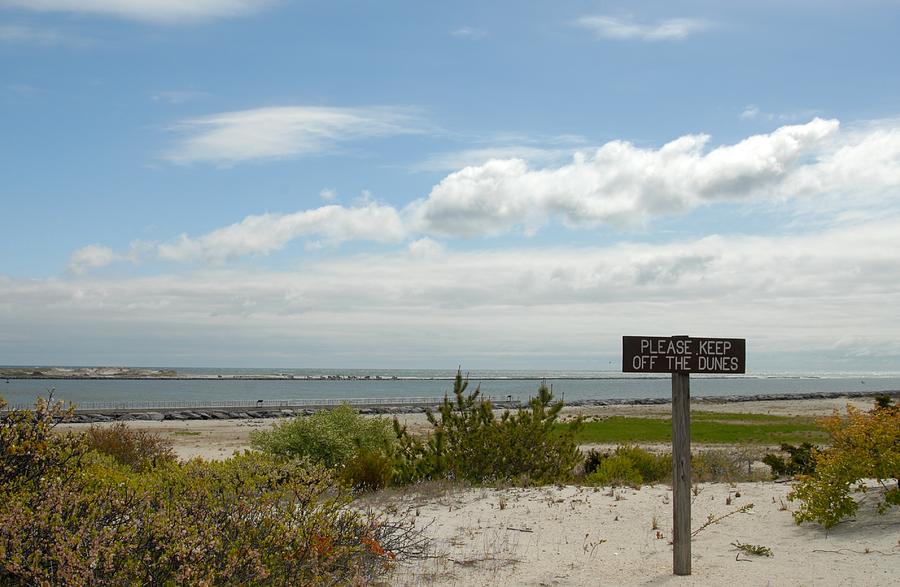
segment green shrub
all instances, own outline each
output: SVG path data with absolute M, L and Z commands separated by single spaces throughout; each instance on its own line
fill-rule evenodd
M 396 558 L 422 552 L 422 543 L 414 533 L 348 507 L 350 496 L 339 489 L 326 468 L 252 452 L 221 462 L 192 461 L 188 463 L 164 461 L 138 472 L 97 451 L 68 459 L 76 439 L 44 433 L 53 412 L 40 403 L 33 414 L 12 413 L 4 422 L 4 454 L 20 460 L 26 456 L 33 466 L 5 466 L 4 471 L 19 471 L 4 478 L 0 491 L 0 585 L 7 585 L 320 585 L 367 584 L 380 577 Z
M 616 486 L 625 485 L 633 487 L 640 487 L 643 483 L 643 479 L 640 473 L 635 467 L 633 462 L 628 457 L 613 455 L 602 460 L 597 469 L 585 478 L 585 482 L 589 485 L 598 486 Z
M 821 451 L 813 451 L 815 469 L 813 473 L 800 476 L 788 498 L 792 500 L 799 500 L 802 505 L 793 513 L 796 522 L 815 521 L 828 528 L 857 512 L 859 505 L 850 495 L 853 486 L 862 491 L 866 490 L 865 484 L 857 483 L 864 479 L 875 479 L 883 485 L 884 493 L 877 510 L 882 513 L 893 505 L 900 505 L 900 488 L 897 481 L 900 476 L 900 408 L 888 405 L 877 407 L 870 412 L 861 412 L 851 406 L 847 406 L 847 417 L 843 418 L 837 414 L 822 421 L 832 438 L 831 447 Z
M 453 400 L 446 396 L 436 415 L 428 410 L 427 416 L 433 428 L 432 434 L 425 441 L 411 436 L 395 418 L 394 425 L 399 445 L 396 455 L 396 479 L 403 484 L 421 480 L 449 478 L 481 483 L 501 481 L 542 484 L 566 481 L 582 458 L 574 439 L 581 420 L 564 431 L 556 431 L 555 424 L 563 404 L 554 401 L 551 390 L 542 382 L 535 398 L 530 399 L 529 406 L 512 413 L 507 410 L 497 419 L 491 402 L 480 397 L 480 387 L 467 394 L 468 382 L 458 370 L 454 383 Z
M 584 482 L 589 485 L 628 485 L 637 487 L 645 483 L 654 483 L 670 478 L 672 464 L 670 455 L 656 455 L 636 446 L 619 446 L 611 453 L 605 453 L 595 450 L 590 451 L 586 460 Z
M 671 477 L 672 471 L 672 459 L 670 454 L 656 455 L 646 450 L 636 446 L 622 446 L 617 448 L 614 454 L 621 458 L 626 458 L 630 460 L 635 468 L 640 474 L 645 483 L 653 483 L 667 480 Z
M 341 472 L 341 479 L 356 492 L 362 492 L 375 491 L 388 487 L 391 483 L 393 476 L 394 459 L 384 452 L 366 449 L 358 449 L 346 463 Z
M 586 455 L 583 464 L 583 472 L 585 476 L 589 475 L 598 469 L 603 460 L 609 456 L 608 453 L 595 449 L 590 449 Z
M 133 429 L 123 422 L 119 422 L 109 426 L 93 426 L 85 433 L 87 446 L 91 449 L 114 458 L 117 462 L 136 471 L 143 471 L 159 464 L 174 461 L 175 457 L 171 443 L 157 435 L 146 431 Z
M 47 399 L 37 398 L 34 410 L 15 410 L 7 412 L 0 420 L 0 498 L 7 492 L 16 489 L 25 489 L 42 477 L 62 474 L 68 464 L 78 461 L 87 450 L 83 437 L 74 433 L 58 434 L 53 431 L 58 423 L 73 413 L 74 406 L 65 407 L 62 402 L 54 401 L 51 393 Z M 0 396 L 0 410 L 6 407 L 7 402 Z
M 763 458 L 763 463 L 767 464 L 772 470 L 772 476 L 775 480 L 780 477 L 792 476 L 800 474 L 813 474 L 815 470 L 815 462 L 813 456 L 813 452 L 818 449 L 809 443 L 806 443 L 796 446 L 785 443 L 781 445 L 781 451 L 788 453 L 787 459 L 782 458 L 781 456 L 773 453 L 766 454 Z
M 253 446 L 270 454 L 290 458 L 307 458 L 314 463 L 321 463 L 330 468 L 345 465 L 358 449 L 371 452 L 376 451 L 391 454 L 396 441 L 389 420 L 381 418 L 365 418 L 345 404 L 334 409 L 319 412 L 310 416 L 302 416 L 280 423 L 276 423 L 270 431 L 253 431 L 250 437 Z

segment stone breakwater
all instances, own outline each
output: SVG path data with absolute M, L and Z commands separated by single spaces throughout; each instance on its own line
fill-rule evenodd
M 198 409 L 132 410 L 110 410 L 77 413 L 65 421 L 72 423 L 92 423 L 139 420 L 148 421 L 160 421 L 254 419 L 285 418 L 308 415 L 335 407 L 329 406 L 308 406 L 293 408 L 243 410 L 208 408 Z M 786 394 L 766 394 L 696 397 L 691 400 L 696 403 L 730 403 L 760 401 L 815 400 L 845 398 L 859 398 L 889 395 L 897 402 L 900 397 L 900 391 L 881 391 L 877 392 L 821 392 Z M 668 398 L 638 398 L 634 399 L 589 399 L 566 402 L 566 407 L 583 407 L 637 405 L 663 405 L 671 403 Z M 382 415 L 422 413 L 429 409 L 434 410 L 439 406 L 433 404 L 361 406 L 355 408 L 359 413 L 369 415 Z M 521 402 L 494 401 L 494 406 L 500 409 L 515 409 L 526 405 Z

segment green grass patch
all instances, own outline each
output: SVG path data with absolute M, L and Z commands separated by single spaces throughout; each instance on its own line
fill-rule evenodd
M 750 444 L 779 445 L 783 443 L 799 444 L 803 442 L 822 443 L 828 439 L 828 435 L 812 418 L 777 416 L 758 414 L 727 414 L 711 412 L 692 412 L 691 437 L 693 443 L 722 444 Z M 585 422 L 575 438 L 578 444 L 671 443 L 671 418 L 653 418 L 614 416 L 598 421 Z
M 195 431 L 174 431 L 170 434 L 177 436 L 197 436 L 201 435 L 201 432 Z

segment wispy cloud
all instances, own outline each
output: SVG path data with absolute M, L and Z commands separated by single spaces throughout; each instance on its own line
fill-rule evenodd
M 672 41 L 683 40 L 696 33 L 710 28 L 711 24 L 706 20 L 694 18 L 674 18 L 662 20 L 654 23 L 642 23 L 630 18 L 623 18 L 605 15 L 593 15 L 582 17 L 576 21 L 575 25 L 591 30 L 600 38 L 615 40 Z
M 291 106 L 287 107 L 273 107 L 221 113 L 182 121 L 172 129 L 183 135 L 182 140 L 163 157 L 175 163 L 209 162 L 228 164 L 251 160 L 296 157 L 329 152 L 342 143 L 363 139 L 421 132 L 422 125 L 413 109 L 388 107 L 335 108 L 323 107 Z
M 64 45 L 69 46 L 86 46 L 92 44 L 89 40 L 54 29 L 37 27 L 25 24 L 5 23 L 0 23 L 0 43 L 12 45 L 16 44 L 48 47 Z
M 365 205 L 351 208 L 334 205 L 288 214 L 268 214 L 248 216 L 239 222 L 195 238 L 183 235 L 174 242 L 159 245 L 158 250 L 160 258 L 171 261 L 193 261 L 198 260 L 218 262 L 241 256 L 267 254 L 281 249 L 290 242 L 301 237 L 314 237 L 324 239 L 327 244 L 336 244 L 349 240 L 363 240 L 379 242 L 401 241 L 406 235 L 406 231 L 397 211 L 392 207 L 371 202 Z
M 482 165 L 491 160 L 500 159 L 521 159 L 533 164 L 544 165 L 569 159 L 576 150 L 572 148 L 548 148 L 524 145 L 512 145 L 475 148 L 433 154 L 422 161 L 410 166 L 415 171 L 423 171 L 430 172 L 459 170 L 466 167 Z
M 783 112 L 777 113 L 764 111 L 758 106 L 754 104 L 748 104 L 741 112 L 738 117 L 744 120 L 756 120 L 784 122 L 794 122 L 810 118 L 821 115 L 822 111 L 817 109 L 806 109 L 790 112 Z
M 167 90 L 152 93 L 150 96 L 150 101 L 171 104 L 181 104 L 198 100 L 208 95 L 204 92 L 189 90 Z
M 465 39 L 479 39 L 484 38 L 487 34 L 485 30 L 469 26 L 464 26 L 451 30 L 450 34 L 455 37 Z
M 71 255 L 68 267 L 69 272 L 75 275 L 84 275 L 90 271 L 106 267 L 115 263 L 128 262 L 135 264 L 139 262 L 141 257 L 153 251 L 153 244 L 145 241 L 136 240 L 131 243 L 127 252 L 118 252 L 106 246 L 98 244 L 88 245 L 77 250 Z
M 185 22 L 194 22 L 208 19 L 240 16 L 256 12 L 272 4 L 274 0 L 0 0 L 0 6 L 43 12 L 60 12 L 90 14 L 148 22 L 174 24 Z

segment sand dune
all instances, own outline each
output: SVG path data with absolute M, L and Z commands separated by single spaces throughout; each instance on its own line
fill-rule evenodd
M 896 585 L 900 579 L 900 507 L 879 516 L 874 509 L 875 494 L 869 491 L 857 516 L 827 531 L 815 524 L 795 525 L 790 512 L 797 506 L 786 499 L 790 486 L 771 482 L 701 484 L 692 504 L 693 529 L 699 528 L 709 519 L 736 512 L 701 530 L 692 541 L 692 575 L 678 578 L 672 574 L 671 528 L 672 524 L 671 488 L 663 485 L 633 489 L 588 488 L 571 486 L 522 489 L 467 489 L 432 495 L 409 491 L 390 497 L 400 519 L 413 520 L 433 538 L 432 558 L 396 570 L 390 584 L 399 585 L 775 585 Z M 765 546 L 772 550 L 772 557 L 747 555 L 733 546 L 738 543 Z M 738 512 L 751 503 L 753 508 Z

